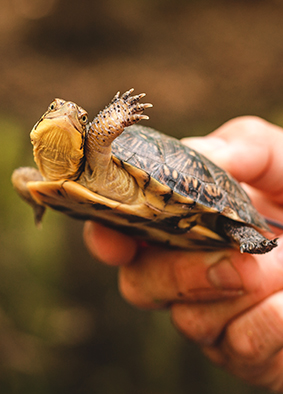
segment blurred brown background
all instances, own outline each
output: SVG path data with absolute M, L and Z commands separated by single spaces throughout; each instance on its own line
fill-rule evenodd
M 126 0 L 101 2 L 88 0 L 0 0 L 0 170 L 1 174 L 0 213 L 1 256 L 0 261 L 0 393 L 116 393 L 131 394 L 264 393 L 258 389 L 252 388 L 211 365 L 200 353 L 197 348 L 179 335 L 172 326 L 167 312 L 143 312 L 135 309 L 122 300 L 117 289 L 115 269 L 102 266 L 94 261 L 85 250 L 82 239 L 82 224 L 49 211 L 39 232 L 34 226 L 31 211 L 12 190 L 10 179 L 13 169 L 22 165 L 33 165 L 29 131 L 54 97 L 72 100 L 87 109 L 92 116 L 106 105 L 115 93 L 134 87 L 136 92 L 147 92 L 147 100 L 155 105 L 147 113 L 151 116 L 148 125 L 178 137 L 207 134 L 231 117 L 248 114 L 261 116 L 283 126 L 283 22 L 283 5 L 281 1 L 220 1 Z

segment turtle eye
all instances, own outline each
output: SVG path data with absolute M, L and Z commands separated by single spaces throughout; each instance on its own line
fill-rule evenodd
M 54 101 L 49 105 L 48 110 L 51 111 L 52 111 L 56 109 L 56 101 Z
M 84 125 L 88 122 L 88 118 L 86 114 L 85 114 L 81 116 L 80 119 L 80 123 Z

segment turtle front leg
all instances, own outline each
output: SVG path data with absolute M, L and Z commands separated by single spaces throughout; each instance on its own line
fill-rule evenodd
M 102 165 L 105 165 L 105 161 L 109 159 L 111 155 L 111 142 L 122 133 L 125 127 L 129 126 L 138 122 L 143 119 L 148 119 L 148 116 L 143 115 L 143 111 L 147 108 L 153 107 L 151 103 L 140 103 L 140 100 L 146 95 L 143 93 L 138 95 L 130 96 L 134 89 L 130 89 L 120 97 L 120 91 L 116 94 L 108 106 L 98 114 L 90 124 L 88 129 L 85 147 L 86 158 L 92 169 L 101 161 Z
M 278 245 L 277 238 L 270 240 L 266 238 L 253 228 L 241 223 L 237 222 L 233 222 L 229 220 L 226 220 L 223 227 L 226 236 L 228 236 L 231 241 L 239 245 L 240 251 L 242 253 L 259 254 L 263 254 L 270 251 Z
M 28 182 L 33 181 L 42 181 L 43 177 L 37 169 L 30 167 L 22 167 L 15 170 L 12 175 L 12 182 L 15 189 L 21 198 L 25 201 L 32 206 L 34 213 L 34 217 L 36 225 L 39 226 L 45 211 L 45 206 L 38 204 L 32 197 L 28 188 Z

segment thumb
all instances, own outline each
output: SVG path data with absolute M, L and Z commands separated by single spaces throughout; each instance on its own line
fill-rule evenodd
M 282 204 L 283 202 L 283 180 L 282 176 L 283 168 L 282 152 L 283 140 L 283 136 L 282 129 L 259 118 L 253 117 L 239 117 L 228 122 L 206 137 L 198 138 L 188 138 L 181 141 L 202 153 L 215 163 L 229 172 L 240 182 L 244 182 L 260 190 L 269 195 L 272 200 Z

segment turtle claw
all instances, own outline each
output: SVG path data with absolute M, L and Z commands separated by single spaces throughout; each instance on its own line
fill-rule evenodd
M 124 93 L 123 94 L 121 97 L 121 99 L 125 100 L 125 101 L 129 98 L 131 94 L 134 90 L 134 88 L 132 88 L 130 89 Z
M 142 120 L 147 120 L 150 118 L 146 115 L 143 115 L 143 111 L 148 108 L 151 108 L 153 105 L 149 103 L 142 103 L 138 102 L 145 96 L 145 92 L 134 96 L 130 96 L 134 89 L 131 89 L 127 91 L 113 103 L 118 107 L 120 103 L 121 109 L 121 113 L 123 112 L 123 126 L 129 126 Z
M 144 93 L 143 93 L 130 97 L 129 103 L 132 105 L 136 103 L 142 98 L 146 96 L 146 94 Z
M 240 252 L 243 253 L 253 253 L 252 251 L 254 250 L 256 246 L 254 246 L 256 245 L 250 242 L 246 242 L 240 245 Z
M 268 252 L 278 245 L 278 238 L 270 240 L 266 238 L 259 232 L 255 228 L 248 226 L 243 223 L 238 222 L 234 222 L 225 218 L 223 225 L 224 232 L 230 239 L 233 242 L 239 247 L 241 253 L 259 254 L 263 254 Z
M 120 95 L 120 91 L 118 91 L 114 96 L 110 103 L 111 104 L 115 102 L 115 101 L 119 99 Z
M 142 104 L 138 103 L 137 104 L 132 106 L 131 109 L 132 114 L 136 114 L 137 113 L 143 112 L 145 109 L 153 107 L 153 105 L 149 103 Z
M 141 120 L 149 120 L 149 117 L 141 113 L 146 109 L 154 106 L 150 103 L 142 103 L 138 102 L 147 94 L 143 93 L 133 96 L 130 95 L 134 91 L 133 87 L 120 96 L 119 90 L 115 95 L 110 103 L 110 105 L 105 108 L 109 113 L 109 109 L 116 111 L 121 114 L 126 119 L 123 119 L 123 126 L 129 126 L 132 124 L 136 123 Z M 113 106 L 113 109 L 110 107 Z
M 262 254 L 266 253 L 270 251 L 275 247 L 278 246 L 278 238 L 276 238 L 271 240 L 265 239 L 260 242 L 257 243 L 249 242 L 242 243 L 240 246 L 240 252 L 243 253 L 258 254 Z
M 149 116 L 145 115 L 139 115 L 139 120 L 143 120 L 141 119 L 145 120 L 149 120 Z

